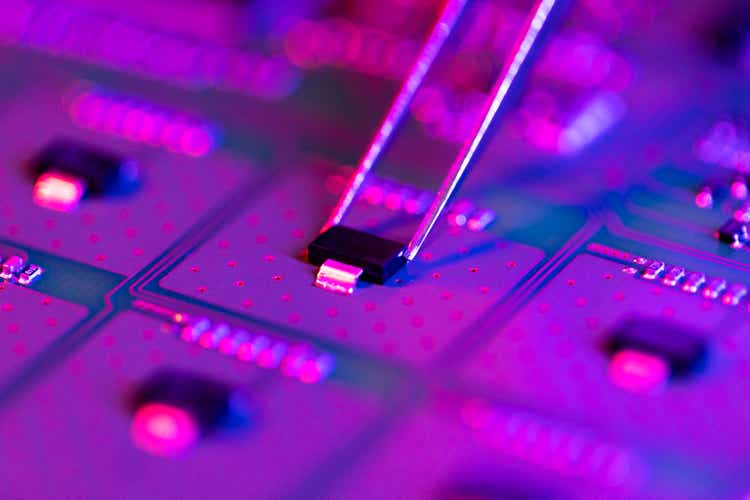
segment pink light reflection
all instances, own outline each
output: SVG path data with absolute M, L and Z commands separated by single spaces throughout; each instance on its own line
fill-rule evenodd
M 82 180 L 57 172 L 48 172 L 39 176 L 34 186 L 32 196 L 34 203 L 41 207 L 53 210 L 67 212 L 74 210 L 78 205 L 85 191 L 85 186 Z
M 609 377 L 613 384 L 628 391 L 641 394 L 655 394 L 664 389 L 670 374 L 669 366 L 662 358 L 634 350 L 625 349 L 616 353 L 612 358 L 609 367 Z
M 182 409 L 164 403 L 148 403 L 138 408 L 133 417 L 130 430 L 133 443 L 144 452 L 163 457 L 175 457 L 182 454 L 195 444 L 199 436 L 199 429 L 197 423 L 192 416 Z

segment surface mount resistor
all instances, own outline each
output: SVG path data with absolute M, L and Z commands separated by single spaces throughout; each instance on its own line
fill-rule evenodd
M 658 278 L 663 272 L 665 268 L 664 262 L 656 260 L 652 260 L 648 265 L 642 272 L 642 278 L 649 280 L 654 280 Z
M 708 280 L 703 291 L 703 296 L 706 298 L 715 299 L 723 292 L 727 285 L 727 283 L 725 279 L 717 277 Z
M 22 272 L 18 276 L 18 283 L 22 285 L 27 286 L 37 279 L 43 272 L 43 268 L 34 264 L 30 264 L 24 268 Z
M 0 278 L 6 279 L 10 279 L 22 271 L 25 265 L 25 259 L 22 257 L 14 255 L 3 261 L 0 271 Z
M 673 287 L 677 285 L 680 280 L 685 276 L 685 268 L 677 266 L 673 266 L 666 272 L 662 282 L 666 285 Z
M 696 293 L 699 289 L 705 283 L 706 279 L 705 275 L 700 272 L 691 272 L 686 277 L 682 287 L 682 290 L 689 293 Z
M 731 285 L 730 285 L 725 293 L 722 297 L 722 302 L 727 305 L 731 305 L 733 306 L 737 305 L 748 292 L 746 285 L 736 283 Z
M 493 210 L 487 209 L 479 209 L 470 216 L 466 226 L 472 231 L 483 231 L 495 221 L 497 216 Z

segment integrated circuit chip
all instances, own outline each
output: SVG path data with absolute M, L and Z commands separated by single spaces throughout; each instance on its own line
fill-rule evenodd
M 612 355 L 624 350 L 629 350 L 649 354 L 663 360 L 669 367 L 674 376 L 684 376 L 697 371 L 704 366 L 708 351 L 706 343 L 702 337 L 683 325 L 662 319 L 637 317 L 629 319 L 617 326 L 605 343 L 605 350 Z

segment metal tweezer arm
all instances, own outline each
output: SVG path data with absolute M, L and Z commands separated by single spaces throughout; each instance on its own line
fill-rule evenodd
M 405 249 L 406 260 L 414 260 L 436 222 L 445 208 L 451 196 L 478 157 L 478 151 L 502 106 L 508 101 L 507 97 L 515 82 L 522 79 L 530 70 L 541 43 L 540 34 L 550 22 L 556 9 L 560 11 L 565 0 L 538 0 L 535 5 L 514 48 L 483 107 L 483 111 L 479 117 L 473 133 L 464 143 L 419 227 Z M 355 198 L 367 175 L 374 165 L 405 115 L 411 101 L 421 85 L 434 61 L 456 24 L 468 0 L 448 0 L 439 18 L 410 71 L 405 81 L 356 171 L 325 224 L 322 231 L 340 223 Z

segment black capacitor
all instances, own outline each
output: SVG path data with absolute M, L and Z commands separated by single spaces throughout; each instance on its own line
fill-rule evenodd
M 87 193 L 94 196 L 124 194 L 129 192 L 138 186 L 140 177 L 137 163 L 114 153 L 101 150 L 77 141 L 64 139 L 52 142 L 41 151 L 34 159 L 31 166 L 32 173 L 35 179 L 44 173 L 55 172 L 62 173 L 84 181 Z
M 639 351 L 659 357 L 667 363 L 675 376 L 683 376 L 700 371 L 705 365 L 708 351 L 707 342 L 698 334 L 688 328 L 674 322 L 653 318 L 631 318 L 615 328 L 605 343 L 605 350 L 612 355 L 626 349 Z
M 164 370 L 155 373 L 138 386 L 132 396 L 131 402 L 134 411 L 148 403 L 162 403 L 182 409 L 191 415 L 195 420 L 202 434 L 208 434 L 221 428 L 229 426 L 234 427 L 246 422 L 248 417 L 247 409 L 238 405 L 236 391 L 230 386 L 205 376 L 181 370 Z
M 335 225 L 320 234 L 308 247 L 308 260 L 315 265 L 320 265 L 328 259 L 333 259 L 342 263 L 358 267 L 363 270 L 362 278 L 368 281 L 383 284 L 400 269 L 405 265 L 406 259 L 403 254 L 405 249 L 405 245 L 379 236 L 355 229 L 340 225 Z

